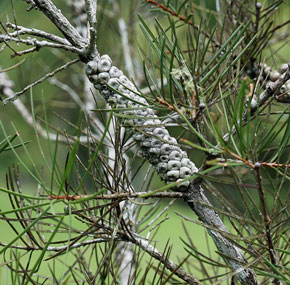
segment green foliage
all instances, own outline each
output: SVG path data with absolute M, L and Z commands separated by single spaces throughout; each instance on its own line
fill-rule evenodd
M 50 81 L 30 89 L 30 97 L 25 93 L 20 98 L 29 112 L 31 129 L 27 131 L 22 119 L 16 119 L 2 107 L 0 121 L 0 158 L 12 162 L 3 170 L 0 191 L 8 203 L 1 205 L 0 221 L 10 226 L 8 240 L 1 241 L 0 253 L 3 257 L 0 284 L 118 284 L 122 271 L 122 253 L 127 247 L 133 252 L 135 269 L 131 272 L 129 284 L 181 284 L 177 271 L 180 267 L 203 284 L 239 284 L 227 259 L 202 232 L 221 231 L 212 225 L 202 223 L 192 216 L 192 212 L 170 196 L 159 200 L 163 193 L 179 198 L 186 198 L 185 194 L 171 191 L 178 183 L 172 183 L 164 186 L 148 163 L 140 156 L 132 137 L 132 126 L 120 125 L 123 118 L 138 119 L 128 111 L 147 109 L 146 105 L 134 108 L 135 101 L 130 97 L 132 108 L 121 109 L 109 108 L 88 83 L 82 64 L 77 64 L 54 76 Z M 98 1 L 98 30 L 97 45 L 99 52 L 111 55 L 115 66 L 134 75 L 133 81 L 140 92 L 160 119 L 199 168 L 199 172 L 185 179 L 205 187 L 207 195 L 212 202 L 211 209 L 221 216 L 229 231 L 221 235 L 244 252 L 248 263 L 240 265 L 254 269 L 262 285 L 273 281 L 277 284 L 289 284 L 289 234 L 287 228 L 289 221 L 289 154 L 290 128 L 289 105 L 278 100 L 282 94 L 277 94 L 255 109 L 251 108 L 251 101 L 265 90 L 265 83 L 258 80 L 260 71 L 257 64 L 265 61 L 274 68 L 289 60 L 284 55 L 286 40 L 276 33 L 287 34 L 289 5 L 280 1 L 264 1 L 261 10 L 256 7 L 256 1 L 147 1 L 140 8 L 139 1 Z M 15 82 L 17 91 L 74 56 L 66 50 L 40 48 L 39 53 L 25 53 L 26 61 L 8 73 Z M 23 25 L 21 13 L 25 4 L 16 2 L 8 13 L 11 18 L 16 11 L 17 25 Z M 73 22 L 81 12 L 74 11 L 69 1 L 61 4 L 64 12 Z M 32 10 L 30 15 L 37 15 L 31 26 L 42 29 L 46 27 L 40 11 Z M 23 45 L 10 43 L 3 52 L 5 56 L 25 49 Z M 119 23 L 125 19 L 129 38 L 126 44 Z M 168 269 L 167 260 L 173 260 L 178 268 Z M 46 30 L 60 36 L 59 32 L 50 24 Z M 111 90 L 128 100 L 126 94 L 107 86 Z M 128 52 L 132 61 L 132 71 L 125 59 Z M 151 247 L 158 249 L 161 256 L 149 252 Z M 9 60 L 3 64 L 5 68 L 16 63 Z M 7 2 L 0 3 L 0 14 Z M 140 241 L 151 243 L 146 248 Z M 10 276 L 4 277 L 6 268 Z M 287 19 L 281 22 L 283 14 Z

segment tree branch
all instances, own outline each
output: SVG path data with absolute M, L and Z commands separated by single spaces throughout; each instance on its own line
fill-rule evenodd
M 228 231 L 216 212 L 209 208 L 195 202 L 198 201 L 211 206 L 200 185 L 196 185 L 188 180 L 184 181 L 183 179 L 191 176 L 198 171 L 194 163 L 188 159 L 186 152 L 182 151 L 176 140 L 170 136 L 168 132 L 158 119 L 153 110 L 149 108 L 146 100 L 142 98 L 132 82 L 112 65 L 112 60 L 106 55 L 100 58 L 96 58 L 88 63 L 86 71 L 88 76 L 91 81 L 104 97 L 109 102 L 119 109 L 127 109 L 131 107 L 138 108 L 143 107 L 142 110 L 123 111 L 122 123 L 133 131 L 133 137 L 142 152 L 143 156 L 151 163 L 161 178 L 167 183 L 177 182 L 177 188 L 187 193 L 189 198 L 185 199 L 189 206 L 206 225 L 213 226 L 224 232 Z M 230 266 L 232 267 L 242 284 L 257 284 L 255 273 L 250 269 L 244 269 L 242 265 L 231 260 L 236 260 L 246 264 L 246 260 L 241 251 L 241 250 L 219 233 L 214 231 L 208 231 L 219 250 L 226 256 L 230 256 L 227 260 Z M 139 119 L 131 119 L 132 116 Z M 97 70 L 94 66 L 98 66 Z M 147 106 L 146 110 L 143 106 Z
M 15 93 L 14 95 L 7 98 L 3 100 L 3 103 L 4 105 L 8 103 L 9 102 L 15 101 L 18 97 L 20 95 L 24 93 L 31 88 L 36 85 L 42 82 L 48 78 L 53 76 L 57 73 L 64 70 L 70 66 L 74 64 L 79 61 L 81 60 L 79 59 L 75 59 L 65 64 L 51 72 L 47 74 L 38 80 L 30 84 L 20 91 Z
M 87 43 L 85 39 L 81 37 L 79 33 L 77 31 L 70 23 L 64 15 L 62 14 L 60 9 L 57 9 L 55 5 L 49 0 L 33 0 L 36 6 L 37 7 L 41 10 L 62 33 L 69 42 L 74 46 L 81 49 L 85 49 L 87 47 Z

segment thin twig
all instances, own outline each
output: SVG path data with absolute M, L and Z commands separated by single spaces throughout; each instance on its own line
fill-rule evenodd
M 66 45 L 57 43 L 53 43 L 48 41 L 43 40 L 41 41 L 34 38 L 32 39 L 19 39 L 19 38 L 8 35 L 2 35 L 0 33 L 0 42 L 6 42 L 4 43 L 11 42 L 21 43 L 23 44 L 36 47 L 38 48 L 47 47 L 53 48 L 62 49 L 73 52 L 74 53 L 81 54 L 84 52 L 80 49 L 70 45 Z M 15 54 L 16 53 L 18 52 L 14 50 Z
M 184 192 L 163 192 L 155 193 L 153 190 L 152 192 L 148 192 L 128 193 L 122 193 L 110 194 L 87 196 L 89 195 L 55 195 L 45 196 L 43 199 L 48 198 L 52 200 L 64 200 L 73 201 L 77 200 L 91 197 L 92 199 L 101 200 L 120 200 L 136 198 L 148 199 L 153 198 L 184 198 L 188 195 Z M 144 198 L 141 196 L 145 195 L 146 194 Z
M 87 18 L 89 29 L 89 36 L 90 34 L 89 41 L 89 45 L 87 51 L 88 55 L 92 58 L 97 55 L 98 55 L 98 51 L 96 49 L 96 39 L 97 33 L 96 35 L 97 29 L 97 22 L 96 18 L 97 6 L 97 0 L 85 0 L 85 4 L 87 13 Z
M 260 199 L 261 209 L 263 216 L 266 238 L 267 241 L 269 254 L 271 262 L 274 266 L 278 264 L 276 259 L 274 246 L 271 234 L 271 229 L 270 225 L 272 221 L 268 213 L 266 202 L 266 198 L 264 190 L 262 183 L 262 179 L 259 166 L 255 167 L 255 168 L 259 194 Z M 273 282 L 273 283 L 277 284 L 281 284 L 279 280 L 275 278 Z
M 31 84 L 27 86 L 22 90 L 18 92 L 17 91 L 14 95 L 7 98 L 3 100 L 3 104 L 5 105 L 9 102 L 15 101 L 18 97 L 20 95 L 24 93 L 32 87 L 42 82 L 48 78 L 53 76 L 57 73 L 64 70 L 70 66 L 80 61 L 80 59 L 75 59 L 71 61 L 54 70 L 53 72 L 48 73 L 44 76 L 38 80 Z
M 72 45 L 67 40 L 56 35 L 37 29 L 33 28 L 28 28 L 10 23 L 7 23 L 6 26 L 15 30 L 15 32 L 13 33 L 8 33 L 9 36 L 14 37 L 21 35 L 31 35 L 47 39 L 48 40 L 64 45 Z
M 33 1 L 37 7 L 41 10 L 62 33 L 65 37 L 73 46 L 78 48 L 83 49 L 87 46 L 87 43 L 85 39 L 81 37 L 77 31 L 70 23 L 64 15 L 62 14 L 60 9 L 57 9 L 55 5 L 49 0 L 33 0 Z

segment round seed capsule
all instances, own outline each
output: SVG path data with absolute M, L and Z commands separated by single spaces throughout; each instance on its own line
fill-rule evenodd
M 129 78 L 128 80 L 127 76 L 123 75 L 122 74 L 119 78 L 120 83 L 124 84 L 129 83 L 130 83 Z
M 161 155 L 159 159 L 160 159 L 161 162 L 168 162 L 169 158 L 168 155 Z
M 157 171 L 160 173 L 164 173 L 167 172 L 168 166 L 169 165 L 165 162 L 162 162 L 158 163 L 157 167 Z
M 202 110 L 206 108 L 206 107 L 205 103 L 201 102 L 199 105 L 199 108 Z
M 87 63 L 86 66 L 85 71 L 87 76 L 94 74 L 96 74 L 98 69 L 98 63 L 95 61 L 91 61 Z
M 270 75 L 270 80 L 274 82 L 280 78 L 280 73 L 278 72 L 271 72 Z
M 181 166 L 181 165 L 180 161 L 174 160 L 169 160 L 168 163 L 168 170 L 179 170 Z
M 109 71 L 110 77 L 113 78 L 119 78 L 122 74 L 123 76 L 123 72 L 116 67 L 114 66 L 112 66 Z
M 161 124 L 161 121 L 158 119 L 153 119 L 154 126 L 157 126 Z
M 143 127 L 144 128 L 142 128 L 145 133 L 150 133 L 148 132 L 152 133 L 154 129 L 154 121 L 152 120 L 144 120 Z
M 280 93 L 282 93 L 286 92 L 287 88 L 285 84 L 283 84 L 280 88 Z
M 270 68 L 272 67 L 267 66 L 266 68 L 265 66 L 264 72 L 267 76 L 269 72 L 270 73 L 272 69 Z
M 100 59 L 103 60 L 103 59 L 106 60 L 110 61 L 112 64 L 112 61 L 109 55 L 105 54 L 101 56 Z
M 149 150 L 149 153 L 155 156 L 159 156 L 160 154 L 160 148 L 155 147 L 151 147 Z
M 139 106 L 140 105 L 128 99 L 128 107 L 131 108 L 138 108 Z M 131 98 L 130 94 L 124 94 L 127 96 Z M 134 110 L 135 112 L 136 115 L 136 110 Z
M 185 178 L 191 176 L 191 170 L 187 167 L 181 167 L 180 170 L 180 176 L 181 178 Z
M 108 81 L 108 85 L 117 90 L 119 86 L 119 83 L 117 79 L 116 78 L 112 78 Z
M 189 186 L 190 182 L 189 180 L 181 182 L 178 186 L 177 186 L 180 191 L 187 190 L 185 189 Z M 183 180 L 182 179 L 179 179 L 175 182 L 179 182 Z
M 254 166 L 256 167 L 254 168 L 260 168 L 261 167 L 261 163 L 259 162 L 255 162 Z
M 143 139 L 140 144 L 141 144 L 141 146 L 146 148 L 150 148 L 151 144 L 151 142 L 145 139 L 146 140 Z
M 92 74 L 94 75 L 89 75 L 88 77 L 90 81 L 94 84 L 99 84 L 100 83 L 99 78 L 97 74 Z
M 152 120 L 146 120 L 146 123 L 145 121 L 144 126 L 154 126 L 154 121 Z
M 107 99 L 111 96 L 112 92 L 111 94 L 110 90 L 102 90 L 101 93 L 104 98 Z
M 118 91 L 121 93 L 126 94 L 130 94 L 130 90 L 127 90 L 129 89 L 124 86 L 120 84 L 118 88 Z
M 153 110 L 154 109 L 148 108 L 146 109 L 145 109 L 147 113 L 147 116 L 155 116 L 155 114 Z
M 140 98 L 136 98 L 136 102 L 137 101 L 142 104 L 144 105 L 148 105 L 147 101 L 143 98 L 138 96 Z
M 155 128 L 153 132 L 153 135 L 158 137 L 163 138 L 164 136 L 169 134 L 167 130 L 164 128 Z
M 181 166 L 184 167 L 190 167 L 190 160 L 187 158 L 182 158 L 181 162 Z
M 141 117 L 147 117 L 148 115 L 147 109 L 139 109 L 141 110 L 136 110 L 136 114 Z
M 100 83 L 108 82 L 110 80 L 109 73 L 107 72 L 102 72 L 98 74 L 98 79 Z
M 179 151 L 175 150 L 174 150 L 170 152 L 169 157 L 170 160 L 181 161 L 181 153 Z
M 193 162 L 190 161 L 189 165 L 190 163 L 190 168 L 192 172 L 193 173 L 197 173 L 198 171 L 198 169 Z
M 172 171 L 168 171 L 166 175 L 168 180 L 168 181 L 172 182 L 170 181 L 176 181 L 179 177 L 179 171 L 177 170 L 170 170 Z
M 268 92 L 273 92 L 274 88 L 274 83 L 270 81 L 270 83 L 269 81 L 266 85 L 266 88 Z M 253 103 L 253 100 L 252 101 Z
M 164 140 L 169 143 L 172 144 L 177 144 L 177 143 L 176 139 L 168 135 L 167 135 L 163 137 L 163 141 Z
M 154 138 L 152 138 L 151 143 L 152 148 L 159 148 L 159 150 L 163 142 L 161 142 L 161 141 Z
M 115 96 L 117 97 L 117 102 L 120 104 L 126 104 L 127 103 L 127 99 L 124 97 L 120 95 Z
M 287 71 L 288 67 L 288 64 L 284 63 L 286 64 L 282 64 L 280 67 L 280 73 L 282 74 Z
M 168 155 L 172 152 L 172 148 L 171 145 L 167 144 L 164 144 L 162 145 L 160 150 L 162 155 Z
M 141 119 L 137 118 L 139 119 L 134 119 L 134 123 L 136 127 L 140 127 L 143 126 L 144 120 L 145 119 Z
M 143 134 L 139 133 L 134 133 L 133 135 L 133 139 L 138 142 L 143 140 L 144 136 Z
M 100 73 L 105 72 L 109 72 L 109 71 L 111 68 L 111 62 L 108 60 L 106 59 L 102 59 L 98 61 L 98 70 Z
M 181 151 L 182 158 L 187 158 L 188 160 L 187 152 L 185 151 Z

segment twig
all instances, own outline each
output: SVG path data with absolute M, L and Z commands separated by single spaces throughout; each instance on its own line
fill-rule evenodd
M 226 256 L 228 256 L 227 261 L 230 265 L 236 272 L 236 275 L 241 283 L 245 285 L 254 285 L 258 284 L 256 278 L 255 274 L 253 270 L 249 268 L 244 269 L 240 264 L 247 263 L 245 258 L 242 253 L 241 250 L 230 241 L 218 232 L 213 230 L 208 230 L 209 234 L 213 239 L 220 252 Z M 188 197 L 186 200 L 188 204 L 195 212 L 198 216 L 201 221 L 207 225 L 212 226 L 218 229 L 223 232 L 229 232 L 218 215 L 211 207 L 211 205 L 207 198 L 204 194 L 204 191 L 201 185 L 194 185 L 194 182 L 192 182 L 189 188 Z M 202 205 L 210 205 L 208 207 Z M 239 261 L 238 264 L 235 260 Z
M 18 52 L 13 54 L 12 53 L 11 58 L 13 58 L 17 56 L 21 56 L 34 52 L 39 50 L 39 48 L 37 47 L 33 47 L 25 50 L 20 51 L 16 51 Z
M 267 100 L 277 92 L 284 83 L 290 79 L 290 60 L 288 63 L 288 69 L 282 74 L 280 76 L 275 82 L 269 82 L 266 87 L 266 90 L 261 93 L 258 98 L 256 98 L 253 96 L 251 101 L 250 104 L 251 111 L 252 113 L 256 111 L 258 107 L 263 105 Z
M 160 218 L 162 214 L 163 215 L 168 209 L 168 208 L 172 206 L 175 201 L 175 197 L 174 199 L 170 201 L 166 207 L 165 206 L 163 210 L 158 213 L 154 219 L 153 219 L 141 229 L 138 230 L 139 233 L 143 232 L 145 230 L 149 227 Z M 149 238 L 150 232 L 152 230 L 148 231 L 147 238 Z M 174 197 L 169 197 L 172 198 Z M 165 193 L 164 191 L 163 193 Z M 177 191 L 176 193 L 178 193 Z M 181 196 L 180 198 L 182 198 Z
M 23 44 L 36 47 L 38 48 L 47 47 L 53 48 L 62 49 L 73 52 L 74 53 L 81 54 L 84 52 L 78 48 L 75 47 L 70 45 L 66 45 L 62 44 L 49 42 L 44 40 L 42 41 L 40 41 L 34 38 L 35 39 L 19 39 L 19 38 L 8 35 L 1 35 L 0 33 L 0 42 L 6 42 L 4 43 L 11 42 L 21 43 Z M 14 51 L 17 55 L 17 51 L 14 50 Z
M 21 60 L 21 61 L 14 65 L 8 68 L 0 70 L 0 73 L 2 73 L 10 71 L 18 67 L 25 62 L 25 58 Z
M 164 264 L 166 268 L 172 272 L 183 280 L 187 282 L 187 284 L 191 284 L 196 285 L 201 283 L 191 275 L 190 275 L 176 264 L 167 258 L 148 242 L 148 241 L 136 234 L 134 234 L 133 237 L 121 235 L 116 235 L 113 240 L 120 241 L 122 240 L 131 242 L 140 247 L 151 256 L 156 259 L 160 261 Z M 79 243 L 75 242 L 72 244 L 63 246 L 55 247 L 47 247 L 47 251 L 54 252 L 63 252 L 69 249 L 78 248 L 92 244 L 107 242 L 113 238 L 109 235 L 105 238 L 98 238 L 86 241 L 80 242 Z M 12 245 L 12 249 L 13 248 L 21 250 L 28 250 L 32 251 L 43 250 L 45 247 L 34 247 L 18 246 Z M 6 245 L 0 242 L 0 246 L 4 246 Z
M 77 243 L 74 244 L 69 246 L 67 245 L 55 247 L 52 247 L 50 246 L 46 248 L 46 251 L 53 252 L 59 252 L 68 249 L 73 249 L 78 248 L 92 244 L 107 242 L 111 240 L 111 236 L 107 234 L 107 238 L 98 238 Z M 12 245 L 11 248 L 22 250 L 31 251 L 35 251 L 42 250 L 45 248 L 43 247 L 35 247 L 31 246 L 31 247 L 22 246 Z M 120 240 L 122 239 L 120 238 L 116 237 L 118 238 L 113 239 L 117 241 Z M 0 246 L 7 246 L 3 243 L 0 243 Z
M 89 44 L 87 50 L 88 55 L 92 58 L 97 55 L 99 55 L 97 50 L 96 49 L 96 36 L 97 22 L 96 18 L 97 6 L 97 0 L 85 0 L 85 4 L 87 13 L 87 18 L 89 29 L 89 36 L 90 34 L 89 40 Z
M 283 167 L 290 168 L 290 164 L 273 163 L 267 162 L 260 162 L 261 166 L 276 167 Z
M 224 150 L 230 154 L 230 155 L 234 157 L 238 160 L 243 162 L 243 163 L 247 165 L 253 169 L 255 168 L 255 166 L 252 162 L 245 159 L 244 159 L 231 151 L 228 149 Z
M 27 86 L 22 90 L 20 91 L 15 93 L 14 95 L 7 98 L 3 100 L 3 104 L 5 105 L 9 102 L 15 101 L 18 97 L 20 95 L 24 93 L 32 87 L 42 82 L 48 78 L 53 76 L 57 73 L 64 70 L 70 66 L 80 61 L 80 59 L 75 59 L 71 61 L 56 69 L 52 72 L 48 73 L 44 76 L 38 80 L 31 84 Z
M 14 37 L 21 35 L 31 35 L 47 39 L 48 40 L 64 45 L 68 45 L 71 46 L 71 44 L 65 39 L 53 34 L 40 30 L 33 28 L 31 29 L 21 26 L 10 23 L 7 23 L 6 26 L 15 30 L 16 31 L 12 33 L 8 33 L 9 36 Z
M 251 114 L 254 115 L 257 110 L 260 106 L 264 105 L 267 100 L 271 97 L 275 95 L 284 83 L 288 81 L 290 78 L 290 59 L 289 61 L 287 70 L 282 74 L 280 74 L 279 78 L 275 81 L 274 82 L 270 81 L 267 83 L 266 88 L 262 93 L 258 96 L 255 95 L 255 90 L 251 98 L 249 98 L 250 102 L 249 106 Z M 231 130 L 223 136 L 224 141 L 228 141 L 231 135 L 233 135 L 236 131 L 236 129 L 234 125 Z M 243 122 L 247 122 L 247 112 L 249 111 L 245 111 L 243 115 Z M 238 123 L 240 123 L 239 120 Z
M 47 138 L 54 141 L 58 141 L 67 143 L 69 141 L 74 142 L 78 139 L 76 138 L 68 138 L 62 135 L 58 135 L 55 133 L 51 133 L 46 130 L 36 121 L 34 123 L 34 120 L 31 114 L 23 103 L 19 97 L 19 99 L 13 102 L 13 106 L 19 111 L 19 113 L 23 118 L 33 129 L 34 126 L 38 134 L 45 138 Z M 13 82 L 9 80 L 5 73 L 1 74 L 0 75 L 0 89 L 6 97 L 10 97 L 14 95 L 13 86 Z M 81 136 L 78 138 L 81 143 L 85 143 L 89 141 L 88 140 L 87 136 Z
M 73 46 L 78 48 L 83 49 L 87 46 L 87 43 L 85 39 L 81 37 L 77 31 L 70 23 L 64 15 L 62 14 L 60 9 L 57 9 L 55 5 L 49 0 L 33 0 L 33 1 L 37 7 L 41 10 L 62 33 L 65 37 Z
M 64 200 L 73 201 L 90 197 L 92 197 L 92 199 L 101 200 L 122 200 L 136 198 L 148 199 L 153 198 L 186 198 L 187 194 L 184 192 L 163 192 L 155 193 L 153 190 L 152 192 L 148 192 L 128 193 L 120 193 L 104 195 L 91 196 L 85 195 L 65 195 L 55 196 L 57 195 L 44 196 L 44 199 L 48 198 L 52 200 Z M 144 198 L 141 196 L 145 195 L 146 194 Z M 148 194 L 151 196 L 147 196 Z
M 260 165 L 256 164 L 255 168 L 257 181 L 259 194 L 260 200 L 261 208 L 263 215 L 264 224 L 267 243 L 268 245 L 268 249 L 270 257 L 271 262 L 274 266 L 277 265 L 274 246 L 271 234 L 271 229 L 270 225 L 271 223 L 271 219 L 269 215 L 267 210 L 266 199 L 263 186 L 262 183 L 262 179 L 260 171 Z M 273 282 L 273 283 L 277 284 L 281 284 L 279 280 L 275 278 Z
M 76 91 L 66 84 L 63 83 L 59 81 L 55 78 L 51 78 L 49 81 L 52 85 L 56 86 L 62 90 L 63 90 L 68 93 L 73 100 L 82 110 L 87 111 L 91 111 L 87 109 L 85 104 L 82 101 L 79 96 L 76 92 Z
M 285 22 L 281 24 L 276 26 L 276 27 L 269 31 L 269 33 L 273 34 L 274 33 L 279 29 L 289 24 L 290 23 L 290 19 Z
M 82 62 L 88 60 L 89 55 L 85 54 L 87 50 L 88 44 L 75 30 L 68 21 L 52 3 L 50 0 L 33 0 L 41 11 L 46 14 L 65 36 L 73 46 L 86 50 L 84 52 L 85 58 L 82 58 Z M 210 230 L 210 234 L 221 252 L 226 256 L 230 257 L 228 261 L 232 268 L 238 271 L 237 275 L 242 284 L 257 284 L 253 271 L 249 269 L 244 270 L 244 268 L 230 259 L 237 259 L 246 262 L 244 257 L 239 248 L 223 237 L 218 233 Z M 220 229 L 227 230 L 216 212 L 195 202 L 197 200 L 209 205 L 211 205 L 203 193 L 203 190 L 200 185 L 196 185 L 192 182 L 186 190 L 188 195 L 186 201 L 205 224 L 215 226 Z M 134 236 L 134 238 L 128 237 L 129 241 L 140 246 L 153 257 L 161 261 L 170 270 L 179 276 L 184 280 L 190 284 L 197 284 L 197 280 L 187 273 L 177 265 L 168 260 L 147 242 Z M 148 129 L 161 129 L 163 135 L 169 138 L 165 140 L 173 140 L 174 151 L 180 153 L 182 159 L 186 159 L 190 165 L 185 169 L 190 169 L 195 174 L 198 170 L 194 164 L 187 158 L 187 154 L 177 145 L 175 146 L 174 139 L 165 133 L 166 129 L 161 127 L 157 116 L 154 114 L 156 122 L 152 122 L 145 120 L 141 121 L 143 124 L 148 123 Z M 135 100 L 135 104 L 143 106 L 149 105 L 133 88 L 132 83 L 129 81 L 129 89 L 133 90 Z M 179 177 L 179 171 L 174 171 L 170 173 L 168 168 L 163 179 L 169 182 L 175 181 L 175 177 Z M 153 161 L 154 155 L 149 156 L 149 149 L 146 145 L 148 153 L 146 158 L 153 164 L 157 165 L 159 161 Z M 145 147 L 145 143 L 151 143 L 151 138 L 140 133 Z M 96 224 L 94 223 L 78 238 L 81 238 L 90 231 L 91 231 Z M 168 144 L 166 151 L 173 151 L 173 146 Z M 146 111 L 151 114 L 154 111 L 148 107 Z M 161 167 L 157 172 L 162 175 Z M 164 145 L 164 142 L 160 141 L 159 144 Z M 108 89 L 103 88 L 103 92 Z M 156 1 L 147 1 L 152 3 Z M 138 135 L 138 131 L 134 134 Z M 146 141 L 147 137 L 150 141 Z M 167 171 L 170 175 L 167 176 Z M 74 244 L 73 242 L 70 246 Z
M 196 204 L 196 199 L 210 206 L 212 206 L 203 193 L 203 190 L 199 184 L 196 186 L 188 178 L 185 182 L 183 178 L 192 176 L 199 171 L 193 162 L 188 159 L 187 153 L 182 150 L 174 138 L 169 135 L 165 127 L 160 125 L 160 122 L 144 98 L 142 98 L 130 80 L 126 78 L 124 79 L 127 89 L 120 82 L 117 87 L 119 91 L 123 92 L 127 91 L 126 95 L 120 96 L 122 100 L 118 98 L 115 92 L 108 90 L 106 84 L 95 85 L 106 99 L 115 102 L 115 107 L 118 108 L 122 106 L 130 106 L 133 100 L 137 109 L 132 109 L 131 114 L 137 117 L 140 117 L 138 108 L 146 106 L 148 107 L 141 111 L 145 113 L 141 119 L 123 119 L 123 124 L 131 129 L 133 133 L 133 137 L 142 151 L 142 154 L 155 168 L 160 177 L 168 183 L 175 182 L 176 187 L 182 187 L 184 191 L 188 193 L 188 197 L 185 200 L 192 209 L 206 225 L 212 225 L 224 231 L 227 230 L 224 224 L 215 211 L 205 207 Z M 255 273 L 250 269 L 245 270 L 240 264 L 231 260 L 239 260 L 245 264 L 246 260 L 240 249 L 227 239 L 215 231 L 209 232 L 220 251 L 225 256 L 229 256 L 227 261 L 230 265 L 237 273 L 237 278 L 244 284 L 257 284 Z M 177 163 L 173 171 L 168 167 L 171 162 L 171 153 L 178 155 L 182 162 L 186 161 L 186 165 L 181 168 L 181 162 Z M 111 59 L 106 55 L 106 59 L 100 58 L 88 63 L 88 67 L 95 63 L 100 64 L 107 59 L 111 66 Z M 96 77 L 91 76 L 98 76 L 98 71 L 90 71 L 88 75 L 93 84 Z M 156 138 L 146 133 L 149 132 L 154 135 L 155 130 L 158 130 L 160 138 Z M 139 130 L 138 125 L 149 128 L 144 128 L 144 133 Z M 163 163 L 164 155 L 167 162 Z M 149 113 L 151 118 L 145 118 Z M 174 150 L 170 145 L 174 144 Z M 158 144 L 158 149 L 154 146 Z M 122 78 L 120 74 L 119 79 Z
M 134 234 L 134 239 L 130 239 L 130 241 L 142 248 L 145 251 L 151 256 L 160 261 L 164 264 L 167 269 L 168 269 L 183 280 L 187 282 L 187 284 L 193 284 L 193 285 L 197 284 L 201 284 L 196 278 L 189 274 L 182 268 L 170 260 L 168 259 L 155 248 L 147 241 L 135 235 Z

